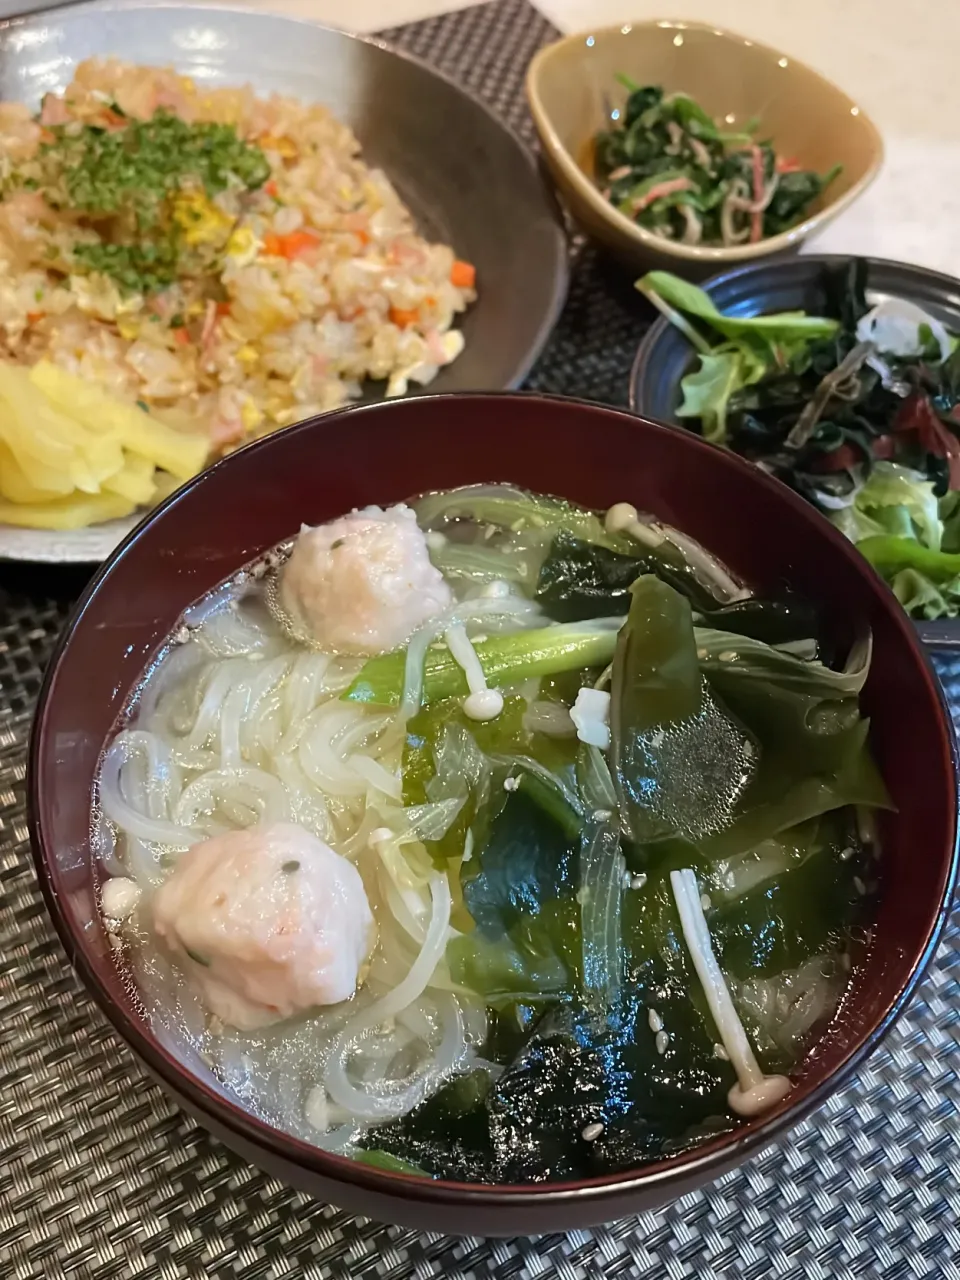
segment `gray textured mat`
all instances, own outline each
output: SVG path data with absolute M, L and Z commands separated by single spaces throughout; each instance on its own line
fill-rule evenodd
M 844 1276 L 960 1280 L 960 1153 L 957 1116 L 960 1105 L 960 932 L 956 917 L 916 1001 L 858 1080 L 776 1149 L 660 1213 L 625 1220 L 595 1232 L 492 1243 L 423 1235 L 357 1220 L 300 1195 L 240 1162 L 175 1110 L 141 1072 L 78 986 L 46 919 L 28 853 L 23 790 L 26 740 L 41 673 L 81 578 L 0 565 L 0 1280 L 298 1280 L 302 1277 L 466 1278 L 506 1280 L 721 1277 L 821 1280 Z M 538 387 L 622 403 L 644 312 L 627 285 L 604 275 L 590 252 L 579 252 L 568 309 L 531 382 Z M 522 102 L 522 74 L 531 51 L 552 34 L 546 22 L 521 0 L 499 2 L 390 33 L 399 44 L 456 74 L 526 134 L 529 128 Z M 938 667 L 960 717 L 960 659 Z

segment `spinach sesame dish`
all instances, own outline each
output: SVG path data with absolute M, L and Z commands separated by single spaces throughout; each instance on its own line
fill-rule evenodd
M 749 121 L 737 129 L 719 124 L 686 92 L 666 94 L 660 86 L 638 86 L 625 76 L 617 77 L 629 94 L 616 122 L 596 135 L 594 144 L 595 172 L 604 196 L 623 214 L 652 233 L 684 244 L 723 247 L 756 242 L 781 233 L 803 221 L 819 197 L 842 170 L 838 164 L 823 175 L 804 168 L 795 158 L 779 155 L 772 141 L 762 138 L 760 121 Z
M 461 353 L 465 341 L 455 322 L 476 297 L 476 269 L 446 245 L 424 240 L 386 174 L 365 164 L 353 133 L 323 106 L 195 82 L 173 71 L 97 59 L 81 63 L 63 94 L 46 93 L 38 114 L 13 101 L 0 107 L 0 524 L 69 529 L 123 517 L 157 501 L 208 462 L 256 437 L 359 398 L 365 381 L 381 382 L 388 397 L 428 383 Z
M 266 1121 L 325 1150 L 391 1171 L 488 1184 L 557 1181 L 621 1172 L 689 1150 L 783 1104 L 834 1015 L 869 943 L 881 865 L 877 816 L 890 802 L 872 756 L 860 699 L 872 663 L 869 632 L 839 649 L 805 599 L 754 592 L 692 537 L 621 502 L 602 513 L 504 484 L 426 493 L 394 508 L 366 507 L 297 534 L 189 608 L 105 749 L 96 790 L 101 908 L 115 953 L 126 958 L 154 1024 L 179 1033 L 232 1097 Z

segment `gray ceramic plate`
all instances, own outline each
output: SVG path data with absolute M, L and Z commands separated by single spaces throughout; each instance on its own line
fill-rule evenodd
M 542 348 L 563 305 L 567 280 L 566 242 L 555 203 L 542 181 L 531 153 L 486 107 L 430 68 L 381 44 L 292 19 L 244 10 L 158 5 L 151 7 L 97 4 L 37 14 L 0 25 L 0 97 L 37 106 L 45 92 L 63 90 L 80 60 L 110 53 L 133 63 L 173 66 L 203 82 L 218 85 L 250 85 L 259 93 L 279 92 L 326 105 L 355 131 L 367 162 L 384 169 L 415 216 L 423 234 L 453 245 L 459 256 L 477 265 L 480 298 L 463 319 L 465 350 L 428 388 L 429 392 L 508 389 L 520 385 Z M 93 562 L 103 559 L 136 521 L 115 522 L 70 534 L 0 528 L 0 558 Z
M 715 276 L 703 285 L 721 311 L 745 317 L 801 308 L 811 314 L 822 313 L 826 299 L 821 277 L 825 266 L 837 266 L 846 259 L 837 255 L 802 255 L 755 264 Z M 682 400 L 680 381 L 695 365 L 695 351 L 684 335 L 663 318 L 652 326 L 640 346 L 630 376 L 630 407 L 637 413 L 671 425 L 683 426 L 675 413 Z M 943 323 L 952 333 L 960 333 L 960 281 L 923 268 L 877 259 L 868 259 L 868 295 L 873 302 L 894 296 L 914 302 Z M 925 643 L 938 648 L 960 648 L 960 619 L 916 624 Z

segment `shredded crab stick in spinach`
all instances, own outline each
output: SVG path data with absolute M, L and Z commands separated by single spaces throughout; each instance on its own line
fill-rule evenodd
M 687 93 L 666 94 L 659 86 L 637 86 L 624 75 L 617 78 L 629 93 L 624 107 L 612 117 L 611 127 L 595 135 L 595 169 L 605 197 L 624 215 L 657 235 L 685 244 L 727 247 L 775 236 L 802 221 L 817 199 L 842 170 L 839 164 L 823 175 L 803 168 L 796 160 L 778 155 L 772 142 L 756 138 L 760 123 L 752 120 L 737 132 L 721 128 Z
M 960 616 L 960 353 L 957 340 L 938 319 L 911 302 L 899 298 L 867 299 L 865 262 L 853 258 L 838 268 L 824 267 L 822 281 L 826 316 L 792 312 L 749 317 L 722 314 L 704 291 L 669 274 L 653 271 L 637 282 L 637 287 L 688 339 L 697 354 L 695 367 L 681 379 L 683 398 L 676 415 L 714 443 L 731 448 L 790 485 L 817 506 L 872 561 L 912 617 L 931 619 Z

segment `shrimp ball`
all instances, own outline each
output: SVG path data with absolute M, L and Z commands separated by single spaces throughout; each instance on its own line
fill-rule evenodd
M 338 1003 L 352 996 L 375 941 L 375 925 L 361 877 L 352 864 L 311 833 L 295 824 L 281 823 L 222 833 L 188 849 L 157 893 L 153 907 L 155 930 L 197 985 L 205 1006 L 225 1023 L 242 1030 L 253 1030 L 318 1006 Z
M 453 596 L 441 573 L 431 564 L 426 540 L 411 509 L 402 505 L 383 510 L 373 506 L 317 527 L 303 529 L 280 576 L 279 604 L 295 626 L 327 651 L 367 656 L 391 651 L 404 645 L 415 631 L 452 604 Z

